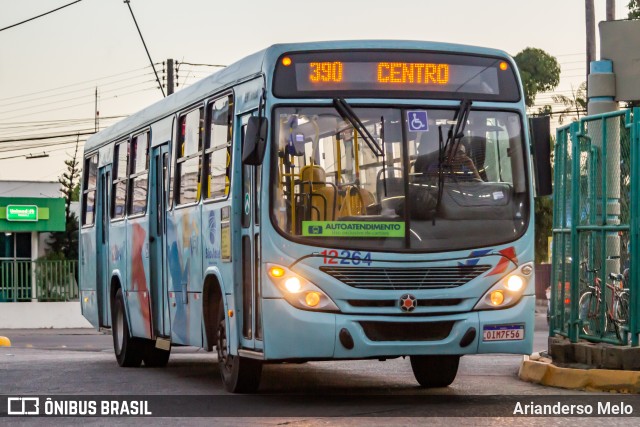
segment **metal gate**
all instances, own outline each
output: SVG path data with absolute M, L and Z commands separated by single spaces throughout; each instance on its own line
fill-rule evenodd
M 620 345 L 638 346 L 639 279 L 638 274 L 638 231 L 640 167 L 638 144 L 640 135 L 640 108 L 587 117 L 557 130 L 554 154 L 554 207 L 553 230 L 550 335 L 559 334 L 567 337 L 573 342 L 583 339 L 594 342 L 605 342 Z

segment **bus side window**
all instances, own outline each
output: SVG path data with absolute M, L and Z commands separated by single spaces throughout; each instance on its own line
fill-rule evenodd
M 131 167 L 129 179 L 129 214 L 132 215 L 142 214 L 146 211 L 147 199 L 148 172 L 149 164 L 149 133 L 148 131 L 133 137 L 131 145 Z
M 180 205 L 198 202 L 200 195 L 200 174 L 201 168 L 200 155 L 202 151 L 204 131 L 204 108 L 201 107 L 186 114 L 180 117 L 178 129 L 179 131 L 176 158 L 176 183 L 175 190 L 176 204 Z
M 111 219 L 120 219 L 124 217 L 126 204 L 126 193 L 128 176 L 127 172 L 128 168 L 129 146 L 127 141 L 123 141 L 115 145 L 114 156 L 115 169 L 113 175 L 112 203 L 111 210 Z
M 97 175 L 98 169 L 97 165 L 98 155 L 95 154 L 85 159 L 85 165 L 84 169 L 85 173 L 84 178 L 85 179 L 84 186 L 82 220 L 82 224 L 85 226 L 89 226 L 94 224 L 95 216 L 95 196 L 97 184 Z
M 208 199 L 227 199 L 230 188 L 230 181 L 232 133 L 232 120 L 233 114 L 229 113 L 233 110 L 233 97 L 230 95 L 216 101 L 210 105 L 209 116 L 210 125 L 209 139 L 205 153 L 205 165 L 206 169 L 205 188 L 205 197 Z

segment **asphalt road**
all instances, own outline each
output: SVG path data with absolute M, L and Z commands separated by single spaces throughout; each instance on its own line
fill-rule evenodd
M 204 407 L 206 415 L 221 414 L 215 421 L 215 425 L 390 425 L 414 425 L 418 417 L 429 416 L 429 424 L 491 425 L 496 424 L 533 425 L 536 419 L 504 417 L 511 412 L 515 399 L 530 400 L 542 395 L 560 399 L 609 399 L 609 395 L 588 396 L 581 392 L 548 388 L 520 381 L 516 376 L 522 357 L 515 355 L 476 355 L 462 357 L 457 378 L 450 387 L 426 390 L 417 386 L 408 359 L 401 358 L 384 361 L 340 361 L 266 365 L 257 397 L 230 395 L 224 391 L 216 364 L 216 354 L 189 347 L 173 348 L 169 365 L 165 368 L 118 368 L 113 354 L 111 336 L 90 330 L 4 330 L 0 334 L 11 339 L 12 347 L 0 348 L 0 395 L 10 396 L 21 395 L 122 395 L 135 396 L 158 395 L 165 399 L 160 408 L 173 415 L 172 404 L 178 413 L 198 414 L 197 410 L 189 413 L 189 406 Z M 110 418 L 68 419 L 56 418 L 56 424 L 132 424 L 147 425 L 150 421 L 158 425 L 193 424 L 211 424 L 211 419 L 195 418 L 155 418 L 151 420 L 127 418 Z M 546 350 L 547 334 L 544 312 L 536 316 L 535 349 Z M 633 419 L 589 418 L 589 425 L 636 424 Z M 54 420 L 45 418 L 4 419 L 13 422 L 46 423 Z M 563 418 L 544 419 L 546 425 L 561 425 Z M 563 421 L 577 422 L 577 418 L 567 418 Z M 451 416 L 475 417 L 450 419 Z

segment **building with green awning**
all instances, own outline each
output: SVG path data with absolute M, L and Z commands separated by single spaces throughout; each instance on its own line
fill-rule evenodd
M 66 228 L 65 209 L 65 199 L 60 197 L 59 182 L 32 182 L 0 181 L 0 242 L 0 302 L 13 301 L 32 301 L 37 297 L 36 284 L 38 278 L 53 277 L 49 272 L 45 276 L 36 274 L 42 268 L 40 259 L 47 253 L 48 247 L 47 243 L 51 232 L 64 232 Z

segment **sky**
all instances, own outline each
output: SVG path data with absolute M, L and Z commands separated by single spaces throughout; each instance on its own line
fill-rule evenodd
M 379 0 L 325 0 L 321 2 L 284 0 L 255 0 L 231 1 L 207 0 L 131 0 L 130 4 L 160 78 L 164 75 L 162 62 L 171 57 L 179 62 L 177 91 L 220 69 L 212 65 L 226 65 L 275 43 L 351 39 L 404 39 L 448 42 L 497 48 L 514 55 L 527 47 L 539 48 L 556 57 L 561 66 L 561 82 L 555 92 L 568 95 L 585 79 L 585 24 L 583 0 L 407 0 L 394 2 Z M 0 31 L 0 180 L 55 181 L 65 170 L 64 161 L 72 157 L 77 139 L 81 150 L 87 133 L 95 131 L 96 89 L 99 130 L 163 98 L 127 5 L 121 0 L 83 0 L 66 8 L 18 26 Z M 0 29 L 68 4 L 74 0 L 0 0 Z M 627 0 L 616 0 L 616 20 L 627 17 Z M 597 23 L 605 19 L 605 0 L 595 0 Z M 540 94 L 536 100 L 539 105 L 552 103 L 550 94 Z M 44 153 L 49 157 L 26 159 Z

